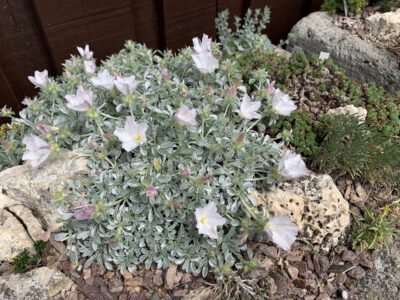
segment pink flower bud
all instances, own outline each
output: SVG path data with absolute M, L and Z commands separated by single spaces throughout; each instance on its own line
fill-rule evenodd
M 185 167 L 182 172 L 182 175 L 185 177 L 189 177 L 191 175 L 190 170 L 189 168 Z
M 92 215 L 96 208 L 96 206 L 94 205 L 84 205 L 86 206 L 81 206 L 74 209 L 74 216 L 76 220 L 88 220 L 92 219 Z
M 156 187 L 152 185 L 148 187 L 147 186 L 146 192 L 146 196 L 149 197 L 153 197 L 157 196 L 158 192 Z

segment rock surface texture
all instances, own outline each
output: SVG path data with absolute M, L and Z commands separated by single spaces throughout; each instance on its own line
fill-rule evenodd
M 353 105 L 346 105 L 346 106 L 328 110 L 327 114 L 337 115 L 344 114 L 349 114 L 354 116 L 360 119 L 360 121 L 366 122 L 365 121 L 367 117 L 367 110 L 364 108 L 360 107 L 356 107 Z
M 298 181 L 285 182 L 281 187 L 266 193 L 256 193 L 254 196 L 258 204 L 267 207 L 271 215 L 275 216 L 280 215 L 287 215 L 291 217 L 292 221 L 298 225 L 299 229 L 299 239 L 313 246 L 313 249 L 327 251 L 332 247 L 338 244 L 339 239 L 349 224 L 350 220 L 349 203 L 345 200 L 329 175 L 318 175 L 312 174 Z
M 378 48 L 373 44 L 363 40 L 347 31 L 334 25 L 333 19 L 327 13 L 321 12 L 315 12 L 304 18 L 297 23 L 292 30 L 289 36 L 289 43 L 290 47 L 300 47 L 306 52 L 310 52 L 319 54 L 321 51 L 330 53 L 331 57 L 337 64 L 345 69 L 349 76 L 363 83 L 370 82 L 374 82 L 393 92 L 400 90 L 400 72 L 399 61 L 396 55 L 385 49 Z
M 367 30 L 373 35 L 384 39 L 399 38 L 400 34 L 400 8 L 394 12 L 389 12 L 380 14 L 376 14 L 368 17 L 365 21 L 365 25 Z
M 59 159 L 49 163 L 42 169 L 34 170 L 28 165 L 17 166 L 6 170 L 0 173 L 0 261 L 11 261 L 20 253 L 25 249 L 29 250 L 33 250 L 33 245 L 35 241 L 46 239 L 46 231 L 50 228 L 54 228 L 57 217 L 59 217 L 57 206 L 52 203 L 52 198 L 55 189 L 59 186 L 87 175 L 89 171 L 86 166 L 86 160 L 79 158 L 70 163 L 73 154 L 69 153 Z
M 384 249 L 375 252 L 373 255 L 374 264 L 375 268 L 370 272 L 359 283 L 356 294 L 358 295 L 359 299 L 367 299 L 376 300 L 380 299 L 391 300 L 396 300 L 400 298 L 400 244 L 396 243 L 392 249 L 392 253 L 390 254 Z
M 62 300 L 66 299 L 73 300 L 77 299 L 76 287 L 74 283 L 61 272 L 47 267 L 42 267 L 23 274 L 16 274 L 0 277 L 0 299 L 5 300 Z

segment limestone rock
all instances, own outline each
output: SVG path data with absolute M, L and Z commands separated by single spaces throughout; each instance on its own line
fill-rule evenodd
M 306 52 L 310 52 L 318 54 L 323 51 L 331 54 L 331 58 L 340 66 L 344 68 L 349 76 L 363 83 L 370 82 L 374 82 L 393 92 L 400 90 L 400 72 L 399 63 L 396 55 L 385 49 L 381 49 L 351 33 L 334 25 L 333 18 L 324 12 L 317 12 L 309 15 L 298 22 L 293 28 L 289 36 L 289 48 L 301 47 Z
M 367 110 L 364 108 L 360 107 L 356 107 L 353 105 L 346 105 L 346 106 L 328 110 L 327 114 L 337 115 L 342 114 L 349 114 L 359 118 L 361 121 L 365 122 L 365 121 L 367 117 Z
M 400 8 L 394 12 L 380 13 L 372 15 L 365 19 L 365 26 L 368 31 L 373 35 L 382 39 L 391 39 L 400 37 Z
M 32 211 L 35 216 L 42 223 L 43 227 L 51 227 L 59 216 L 57 213 L 57 206 L 51 203 L 51 198 L 56 188 L 59 186 L 88 175 L 89 171 L 86 164 L 86 159 L 79 158 L 72 161 L 73 153 L 66 153 L 61 157 L 47 163 L 45 167 L 34 170 L 27 164 L 10 168 L 0 172 L 0 192 L 6 195 L 15 202 L 19 203 Z M 23 209 L 19 209 L 19 213 L 24 213 Z M 0 203 L 0 209 L 2 204 Z
M 400 244 L 397 242 L 392 248 L 391 254 L 385 249 L 383 249 L 376 251 L 372 254 L 373 258 L 374 269 L 368 272 L 364 278 L 359 281 L 356 293 L 359 299 L 376 299 L 395 300 L 399 299 L 400 291 Z
M 11 213 L 6 210 L 0 210 L 0 261 L 11 261 L 20 253 L 25 249 L 30 250 L 34 249 L 32 240 L 22 225 Z M 1 290 L 1 284 L 0 286 L 0 292 Z
M 337 245 L 342 234 L 350 222 L 349 204 L 343 197 L 338 189 L 329 175 L 320 175 L 312 174 L 297 181 L 285 182 L 281 187 L 265 193 L 253 193 L 253 195 L 259 205 L 266 206 L 272 216 L 281 215 L 287 215 L 291 217 L 292 221 L 298 225 L 299 229 L 299 239 L 311 245 L 317 250 L 329 251 L 331 247 Z
M 41 267 L 24 274 L 13 274 L 6 276 L 0 277 L 0 299 L 9 300 L 23 299 L 26 300 L 56 300 L 69 299 L 73 300 L 76 287 L 74 283 L 62 273 L 60 271 L 51 269 L 47 267 Z

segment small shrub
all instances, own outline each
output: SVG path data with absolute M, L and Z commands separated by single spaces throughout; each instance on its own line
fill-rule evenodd
M 31 253 L 27 250 L 26 249 L 21 252 L 12 262 L 12 268 L 15 273 L 24 273 L 38 266 L 42 258 L 43 252 L 47 244 L 43 241 L 37 241 L 34 243 L 35 253 Z
M 333 116 L 327 115 L 321 121 L 321 126 L 319 129 L 323 138 L 319 148 L 314 157 L 313 165 L 319 169 L 330 174 L 343 175 L 348 174 L 354 177 L 362 177 L 373 180 L 382 176 L 387 179 L 393 177 L 392 172 L 400 167 L 400 159 L 398 155 L 400 151 L 399 143 L 391 140 L 387 137 L 378 132 L 370 130 L 367 124 L 360 122 L 358 118 L 350 115 L 339 115 Z
M 338 12 L 339 11 L 344 11 L 344 4 L 343 0 L 325 0 L 321 8 L 321 9 L 330 13 L 330 14 L 334 14 Z M 346 0 L 348 5 L 348 9 L 350 13 L 360 14 L 368 5 L 368 0 Z
M 391 210 L 389 206 L 385 206 L 382 211 L 365 207 L 363 215 L 353 214 L 356 222 L 358 226 L 354 234 L 355 238 L 353 242 L 353 246 L 359 246 L 362 250 L 366 249 L 375 250 L 384 246 L 389 251 L 391 250 L 391 246 L 395 238 L 400 237 L 400 230 L 397 229 L 397 221 L 391 216 Z

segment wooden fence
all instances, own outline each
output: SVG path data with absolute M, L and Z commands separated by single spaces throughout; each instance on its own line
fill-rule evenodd
M 322 0 L 0 0 L 0 108 L 5 104 L 17 111 L 21 108 L 21 100 L 26 96 L 31 96 L 35 94 L 33 86 L 26 78 L 36 70 L 47 69 L 52 76 L 61 72 L 61 65 L 71 53 L 76 53 L 76 46 L 82 46 L 88 43 L 94 51 L 96 58 L 100 60 L 120 50 L 125 40 L 130 39 L 143 43 L 152 48 L 164 49 L 168 48 L 174 50 L 186 45 L 190 45 L 192 37 L 206 33 L 215 38 L 216 34 L 214 20 L 219 11 L 229 9 L 232 15 L 243 15 L 248 8 L 261 8 L 268 4 L 272 11 L 271 22 L 266 32 L 274 43 L 285 37 L 295 23 L 304 16 L 320 7 Z

